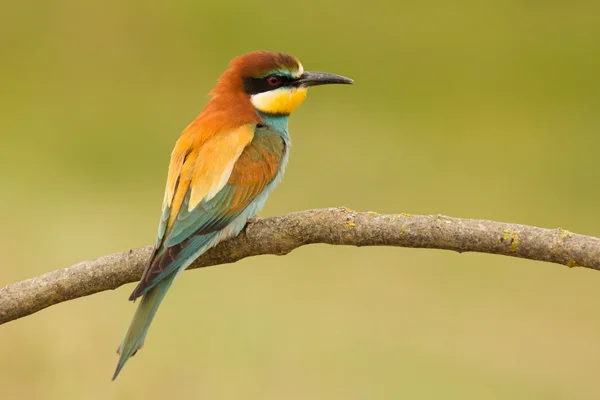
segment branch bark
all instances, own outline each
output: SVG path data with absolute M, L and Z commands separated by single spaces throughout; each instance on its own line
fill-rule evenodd
M 482 220 L 453 218 L 441 215 L 426 216 L 405 214 L 383 215 L 371 212 L 357 212 L 344 208 L 331 208 L 302 211 L 264 219 L 255 218 L 250 221 L 244 231 L 235 238 L 221 243 L 197 259 L 188 269 L 192 269 L 233 262 L 248 257 L 267 254 L 284 255 L 299 247 L 314 243 L 323 243 L 335 245 L 370 246 L 390 246 L 452 250 L 460 252 L 478 252 L 502 255 L 561 264 L 571 267 L 583 267 L 600 270 L 600 239 L 572 233 L 559 228 L 553 230 L 529 226 Z M 0 289 L 0 324 L 26 316 L 59 303 L 110 289 L 115 289 L 127 283 L 139 280 L 153 246 L 136 249 L 104 256 L 92 261 L 86 261 L 8 286 Z

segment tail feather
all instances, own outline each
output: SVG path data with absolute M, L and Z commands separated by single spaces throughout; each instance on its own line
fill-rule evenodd
M 177 273 L 172 273 L 157 284 L 143 296 L 139 305 L 122 342 L 117 351 L 120 356 L 115 372 L 112 379 L 116 379 L 127 360 L 137 352 L 143 345 L 147 332 L 159 306 L 172 283 Z

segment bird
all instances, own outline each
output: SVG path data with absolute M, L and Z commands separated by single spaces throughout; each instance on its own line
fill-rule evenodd
M 112 380 L 116 379 L 128 359 L 143 346 L 149 327 L 159 306 L 176 277 L 188 267 L 194 260 L 221 241 L 237 236 L 244 228 L 248 220 L 261 209 L 270 193 L 281 180 L 287 165 L 291 141 L 288 126 L 289 115 L 305 100 L 308 87 L 330 84 L 352 84 L 354 80 L 335 74 L 305 71 L 298 59 L 288 54 L 261 50 L 234 57 L 210 93 L 211 97 L 199 115 L 184 129 L 171 154 L 164 197 L 156 242 L 140 280 L 128 300 L 141 299 L 130 325 L 117 351 L 119 358 Z

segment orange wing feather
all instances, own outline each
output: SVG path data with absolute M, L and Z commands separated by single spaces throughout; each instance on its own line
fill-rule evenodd
M 191 190 L 188 211 L 193 209 L 203 200 L 209 200 L 217 194 L 228 181 L 237 160 L 246 146 L 252 141 L 254 134 L 254 126 L 245 125 L 233 131 L 217 135 L 206 142 L 203 145 L 198 151 L 193 169 L 190 186 Z
M 219 133 L 210 138 L 203 140 L 201 144 L 190 140 L 187 136 L 183 136 L 178 142 L 173 153 L 170 166 L 165 197 L 165 204 L 170 210 L 166 231 L 170 229 L 174 223 L 185 198 L 188 188 L 191 192 L 187 211 L 194 209 L 202 200 L 212 198 L 227 183 L 236 162 L 246 146 L 252 141 L 254 126 L 244 125 L 235 130 L 229 132 Z
M 278 172 L 279 167 L 283 150 L 283 141 L 279 138 L 269 138 L 257 137 L 244 151 L 240 156 L 237 161 L 229 179 L 228 183 L 236 185 L 237 189 L 231 203 L 232 211 L 236 209 L 243 208 L 253 199 L 255 195 L 263 191 L 267 184 L 271 182 Z M 254 193 L 247 193 L 249 189 Z

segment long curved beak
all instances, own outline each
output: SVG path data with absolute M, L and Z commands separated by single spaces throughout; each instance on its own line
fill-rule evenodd
M 331 84 L 352 84 L 353 80 L 339 75 L 322 72 L 304 72 L 300 77 L 300 78 L 296 80 L 295 84 L 301 87 L 306 87 L 322 85 Z

